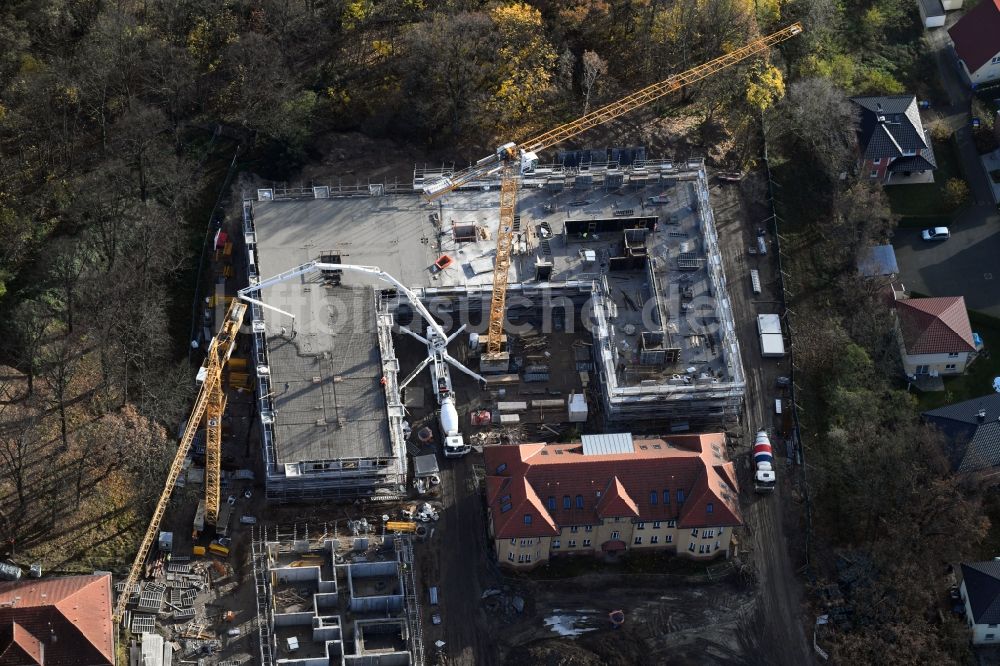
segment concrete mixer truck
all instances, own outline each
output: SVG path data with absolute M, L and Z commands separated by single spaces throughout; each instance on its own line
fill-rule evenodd
M 757 493 L 772 493 L 776 484 L 776 474 L 774 468 L 773 451 L 766 431 L 762 430 L 757 432 L 753 448 L 753 457 L 756 470 L 754 488 Z

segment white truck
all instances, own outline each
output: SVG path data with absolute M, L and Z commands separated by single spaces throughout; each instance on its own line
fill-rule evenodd
M 761 351 L 762 356 L 766 358 L 777 358 L 785 356 L 785 350 L 781 327 L 780 316 L 776 314 L 763 314 L 757 316 L 758 330 L 760 339 Z

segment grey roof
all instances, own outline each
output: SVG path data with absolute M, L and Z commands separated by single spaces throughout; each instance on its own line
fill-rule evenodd
M 584 455 L 603 455 L 629 453 L 633 453 L 635 449 L 631 433 L 607 433 L 609 434 L 585 435 L 580 436 Z
M 993 561 L 966 563 L 961 564 L 962 575 L 973 616 L 973 621 L 977 624 L 1000 624 L 1000 561 Z
M 885 276 L 897 274 L 899 270 L 893 247 L 890 245 L 881 245 L 868 248 L 857 261 L 858 270 L 863 276 L 868 277 Z
M 439 467 L 436 455 L 432 453 L 413 457 L 414 469 L 414 475 L 417 477 L 427 477 L 439 473 Z
M 919 0 L 921 7 L 926 18 L 933 18 L 946 16 L 941 0 Z
M 374 296 L 370 290 L 362 289 L 316 287 L 317 299 L 313 305 L 319 310 L 343 308 L 342 321 L 351 322 L 334 331 L 304 320 L 297 322 L 298 331 L 295 336 L 268 335 L 268 349 L 274 390 L 276 454 L 278 464 L 312 461 L 392 456 L 392 451 L 387 424 L 385 396 L 381 386 L 382 369 L 375 329 Z
M 1000 394 L 995 393 L 922 413 L 925 421 L 932 423 L 943 432 L 948 441 L 947 453 L 953 467 L 961 472 L 968 472 L 1000 466 Z M 983 417 L 978 416 L 982 409 Z
M 855 97 L 850 99 L 860 107 L 861 119 L 859 126 L 859 143 L 862 153 L 866 159 L 892 158 L 902 157 L 905 150 L 925 150 L 930 147 L 920 118 L 915 96 L 911 95 L 898 95 L 896 96 L 879 96 Z

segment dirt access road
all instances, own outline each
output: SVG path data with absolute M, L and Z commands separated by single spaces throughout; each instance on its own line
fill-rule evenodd
M 803 550 L 800 542 L 789 543 L 789 536 L 801 534 L 801 528 L 793 517 L 801 514 L 801 507 L 793 505 L 793 478 L 797 470 L 787 461 L 781 465 L 781 457 L 791 455 L 781 437 L 774 435 L 782 427 L 775 414 L 776 378 L 788 375 L 788 359 L 765 359 L 761 357 L 756 320 L 758 314 L 780 313 L 780 288 L 777 282 L 774 234 L 767 233 L 769 252 L 766 257 L 748 255 L 748 248 L 756 242 L 757 228 L 769 214 L 761 208 L 745 205 L 744 201 L 764 201 L 766 196 L 745 185 L 743 196 L 738 185 L 716 182 L 711 189 L 711 198 L 746 376 L 745 416 L 739 445 L 729 450 L 739 469 L 744 500 L 752 493 L 752 459 L 750 450 L 753 434 L 760 428 L 771 428 L 779 479 L 777 490 L 770 496 L 757 497 L 744 511 L 743 545 L 752 551 L 751 559 L 759 581 L 759 625 L 748 651 L 756 663 L 800 665 L 815 662 L 803 629 L 805 610 L 802 585 L 796 574 Z M 760 271 L 762 293 L 756 296 L 751 292 L 750 269 Z M 797 554 L 794 563 L 789 554 L 790 546 Z

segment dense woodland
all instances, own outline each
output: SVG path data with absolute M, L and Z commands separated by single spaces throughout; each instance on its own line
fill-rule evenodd
M 870 585 L 854 592 L 854 628 L 839 632 L 835 657 L 841 662 L 945 663 L 969 656 L 958 624 L 938 618 L 932 590 L 946 562 L 966 556 L 986 529 L 975 492 L 949 474 L 934 435 L 918 425 L 913 400 L 899 388 L 890 321 L 874 287 L 851 278 L 854 256 L 868 243 L 884 240 L 894 224 L 881 192 L 838 176 L 851 172 L 854 122 L 847 95 L 927 90 L 917 11 L 911 0 L 544 0 L 526 3 L 437 0 L 9 0 L 0 7 L 0 360 L 0 554 L 45 553 L 40 544 L 74 534 L 49 562 L 68 569 L 104 547 L 111 566 L 127 560 L 171 454 L 169 432 L 178 428 L 192 393 L 186 348 L 190 306 L 206 221 L 234 149 L 268 179 L 294 179 L 302 166 L 320 158 L 322 140 L 347 130 L 406 147 L 416 158 L 447 146 L 454 157 L 476 157 L 499 137 L 522 137 L 801 19 L 807 31 L 759 61 L 736 67 L 640 114 L 639 123 L 669 116 L 690 119 L 698 137 L 723 137 L 735 147 L 714 159 L 726 168 L 754 168 L 766 134 L 777 178 L 795 176 L 810 205 L 783 210 L 791 245 L 796 336 L 800 337 L 806 451 L 810 463 L 816 587 L 835 574 L 834 552 L 862 552 L 870 558 Z M 887 657 L 904 644 L 908 654 Z

